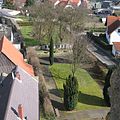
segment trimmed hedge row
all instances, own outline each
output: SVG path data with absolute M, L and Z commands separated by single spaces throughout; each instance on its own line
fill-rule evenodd
M 29 21 L 25 21 L 23 22 L 16 22 L 21 26 L 29 26 L 33 25 L 33 22 Z
M 88 31 L 89 29 L 89 31 L 98 32 L 105 32 L 106 28 L 102 27 L 100 28 L 91 28 L 93 29 L 86 28 L 84 29 Z
M 89 32 L 87 34 L 88 38 L 92 41 L 94 41 L 94 43 L 96 43 L 101 47 L 106 50 L 112 50 L 112 45 L 109 45 L 106 40 L 105 37 L 105 35 L 102 35 L 102 34 L 98 36 L 93 35 L 93 33 Z

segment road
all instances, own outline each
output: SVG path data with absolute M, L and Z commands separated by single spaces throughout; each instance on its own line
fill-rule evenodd
M 105 67 L 110 67 L 114 66 L 119 62 L 113 58 L 112 55 L 111 55 L 104 50 L 104 49 L 93 43 L 91 43 L 88 47 L 88 51 L 94 55 L 97 59 L 105 65 L 107 66 Z

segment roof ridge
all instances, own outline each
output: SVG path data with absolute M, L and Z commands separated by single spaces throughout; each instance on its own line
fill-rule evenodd
M 107 19 L 107 24 L 108 30 L 108 34 L 110 34 L 116 29 L 120 26 L 120 16 L 108 16 Z

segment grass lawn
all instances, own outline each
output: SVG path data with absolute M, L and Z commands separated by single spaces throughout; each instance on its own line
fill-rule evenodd
M 76 107 L 76 110 L 80 110 L 95 109 L 99 109 L 105 107 L 106 107 L 103 99 L 102 92 L 102 91 L 99 86 L 92 78 L 88 73 L 88 72 L 83 69 L 78 69 L 78 71 L 76 73 L 76 77 L 78 78 L 79 86 L 79 101 Z M 71 73 L 70 70 L 70 65 L 68 64 L 55 64 L 51 66 L 50 65 L 50 70 L 52 73 L 53 77 L 60 92 L 61 96 L 62 98 L 63 96 L 63 83 L 65 82 L 66 76 L 67 78 L 70 73 Z
M 21 32 L 23 36 L 25 39 L 26 46 L 34 46 L 39 45 L 39 41 L 35 40 L 30 36 L 32 31 L 32 26 L 21 26 Z

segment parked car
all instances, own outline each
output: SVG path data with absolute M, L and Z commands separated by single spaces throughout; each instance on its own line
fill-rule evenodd
M 94 12 L 95 15 L 100 17 L 103 18 L 107 17 L 108 15 L 112 15 L 112 10 L 110 9 L 99 9 L 95 11 Z

